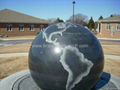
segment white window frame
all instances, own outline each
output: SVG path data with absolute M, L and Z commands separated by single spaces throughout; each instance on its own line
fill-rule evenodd
M 40 30 L 43 31 L 44 29 L 44 25 L 42 23 L 40 26 Z
M 111 29 L 111 25 L 110 24 L 106 24 L 106 30 L 110 30 Z
M 24 24 L 19 24 L 19 31 L 22 32 L 24 31 Z
M 10 32 L 12 31 L 12 24 L 7 24 L 7 31 Z
M 35 25 L 33 24 L 31 24 L 29 28 L 30 31 L 36 31 L 34 29 Z
M 116 26 L 116 30 L 119 31 L 120 31 L 120 24 L 117 24 Z

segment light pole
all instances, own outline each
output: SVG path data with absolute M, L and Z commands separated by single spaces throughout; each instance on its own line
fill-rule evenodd
M 74 22 L 74 12 L 75 4 L 75 0 L 73 0 L 72 5 L 73 3 L 73 24 Z

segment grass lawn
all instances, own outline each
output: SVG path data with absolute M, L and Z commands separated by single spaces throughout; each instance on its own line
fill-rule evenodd
M 120 56 L 120 42 L 111 42 L 101 41 L 102 49 L 103 47 L 104 54 L 116 55 Z
M 117 60 L 113 59 L 115 60 L 111 59 L 105 59 L 104 72 L 108 72 L 112 74 L 116 75 L 120 77 L 120 67 L 119 69 L 120 64 L 120 60 Z
M 6 58 L 8 57 L 0 58 L 0 79 L 1 79 L 16 72 L 26 69 L 28 69 L 28 57 L 26 56 L 21 56 L 23 57 L 17 56 L 16 57 Z M 13 53 L 17 52 L 15 53 L 24 52 L 28 52 L 30 47 L 31 43 L 25 43 L 23 44 L 16 45 L 10 46 L 0 47 L 0 54 L 3 53 L 1 54 L 6 53 Z M 117 60 L 113 59 L 115 60 L 108 58 L 110 59 L 105 59 L 105 62 L 104 71 L 107 72 L 114 74 L 118 76 L 120 76 L 120 67 L 119 69 L 120 64 L 120 60 Z M 120 57 L 120 43 L 103 42 L 102 42 L 101 43 L 103 48 L 104 54 L 119 55 Z
M 102 45 L 104 53 L 107 54 L 120 56 L 120 45 Z
M 19 57 L 13 57 L 9 58 L 5 57 L 6 58 L 0 58 L 0 79 L 1 79 L 16 72 L 26 69 L 28 69 L 28 57 L 26 56 L 21 56 L 23 57 L 17 56 Z
M 29 43 L 20 44 L 9 46 L 1 46 L 0 49 L 0 54 L 7 53 L 17 53 L 24 52 L 28 52 L 31 45 L 30 41 Z

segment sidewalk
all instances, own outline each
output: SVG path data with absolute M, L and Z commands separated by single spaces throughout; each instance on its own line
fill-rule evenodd
M 111 40 L 120 41 L 120 39 L 108 38 L 97 38 L 100 40 Z
M 29 39 L 33 39 L 37 36 L 31 36 L 33 35 L 29 36 L 21 36 L 9 37 L 1 38 L 0 36 L 0 40 L 20 40 Z
M 5 54 L 0 54 L 0 58 L 10 57 L 21 56 L 28 56 L 28 53 L 7 53 Z

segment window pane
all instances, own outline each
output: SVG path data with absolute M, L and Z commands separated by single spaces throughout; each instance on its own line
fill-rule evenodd
M 42 31 L 44 29 L 44 25 L 40 25 L 40 30 Z
M 106 29 L 109 30 L 110 30 L 111 26 L 110 28 L 110 24 L 106 24 Z
M 12 31 L 12 24 L 7 24 L 7 31 Z
M 34 25 L 32 23 L 30 26 L 30 30 L 33 31 L 34 29 Z
M 120 30 L 120 24 L 117 25 L 117 30 Z
M 24 31 L 24 26 L 25 25 L 21 24 L 19 26 L 19 31 Z

